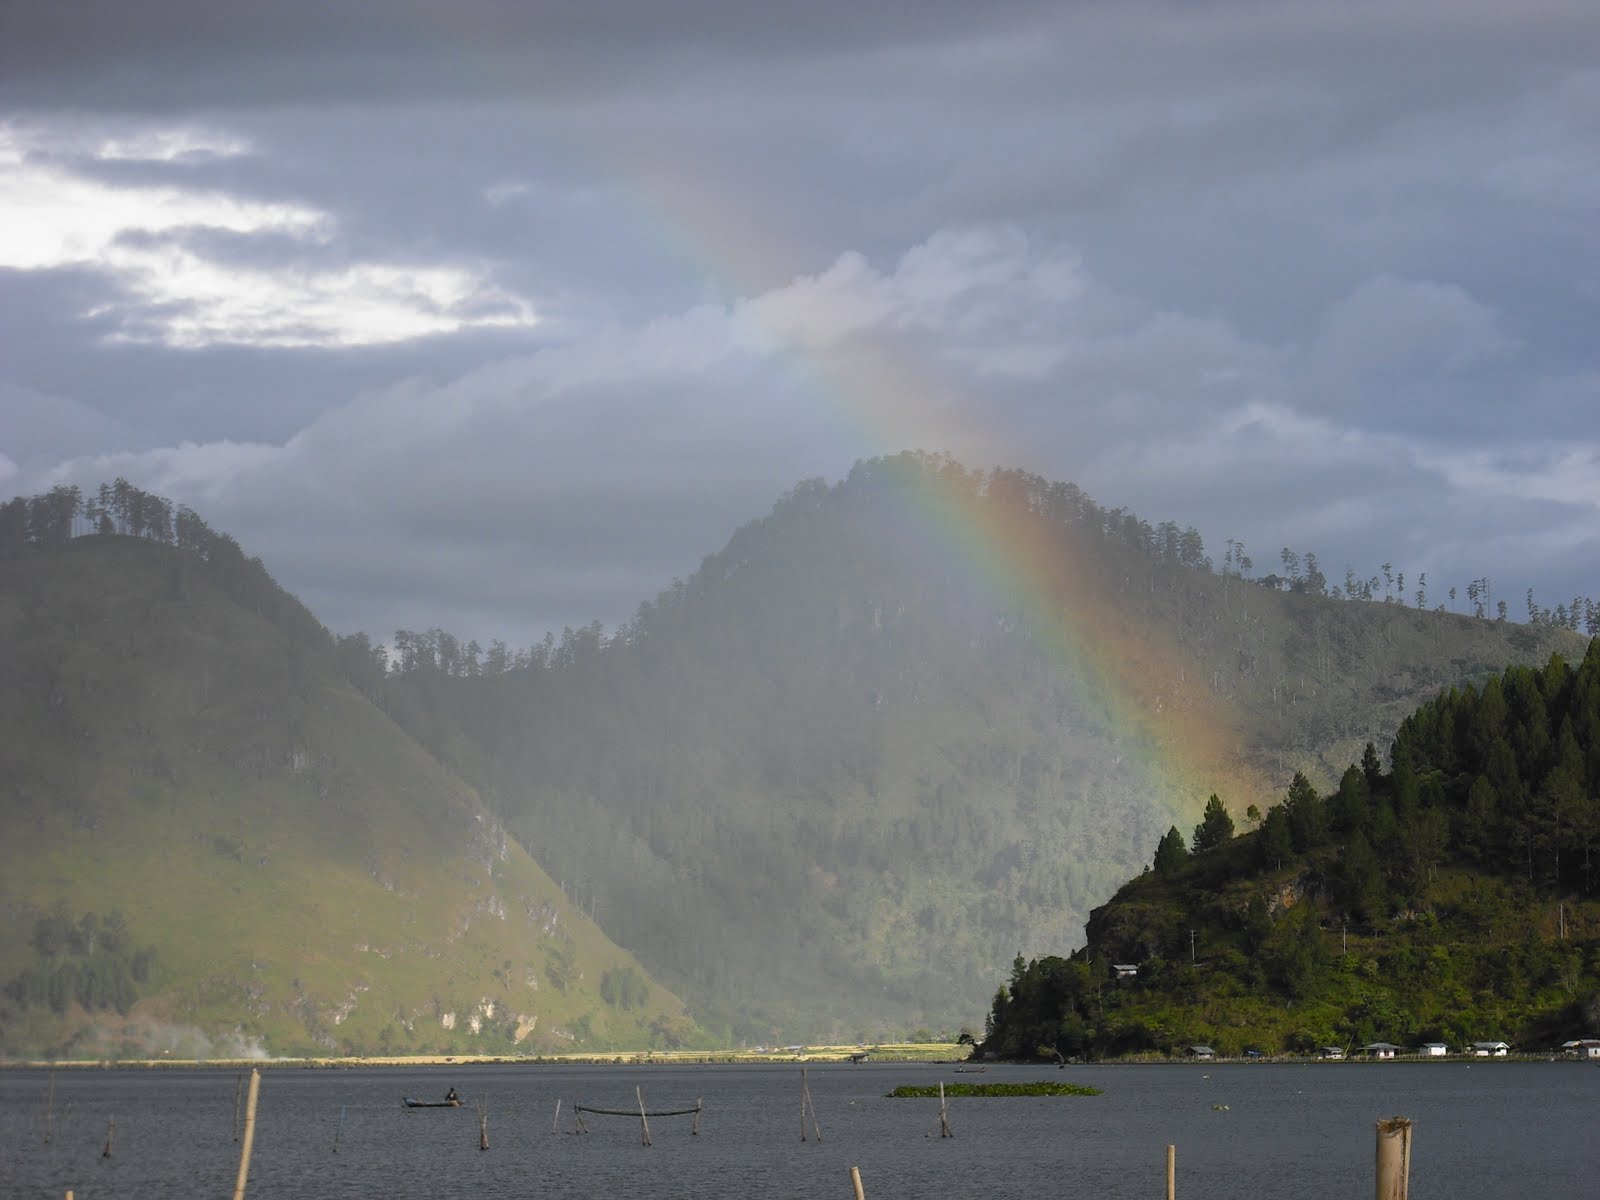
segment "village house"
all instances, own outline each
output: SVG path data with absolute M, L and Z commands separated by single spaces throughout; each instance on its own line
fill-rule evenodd
M 1360 1047 L 1361 1052 L 1369 1054 L 1379 1059 L 1393 1059 L 1400 1050 L 1399 1045 L 1378 1041 Z
M 1477 1041 L 1472 1044 L 1471 1051 L 1474 1056 L 1483 1057 L 1503 1057 L 1507 1055 L 1510 1049 L 1509 1044 L 1503 1041 Z
M 1192 1045 L 1187 1048 L 1188 1055 L 1193 1058 L 1203 1060 L 1210 1060 L 1215 1058 L 1215 1052 L 1213 1048 L 1205 1045 Z
M 1136 978 L 1138 971 L 1138 964 L 1113 964 L 1114 978 L 1119 979 Z
M 1319 1049 L 1319 1057 L 1326 1060 L 1342 1060 L 1345 1056 L 1344 1051 L 1341 1047 L 1333 1046 L 1324 1046 Z
M 1421 1045 L 1418 1050 L 1419 1055 L 1433 1057 L 1442 1057 L 1448 1055 L 1448 1044 L 1436 1042 L 1428 1042 Z
M 1576 1039 L 1561 1044 L 1563 1052 L 1576 1057 L 1591 1059 L 1600 1059 L 1600 1039 Z

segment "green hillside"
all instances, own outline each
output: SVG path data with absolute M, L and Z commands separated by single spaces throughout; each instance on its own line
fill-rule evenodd
M 399 671 L 369 684 L 411 731 L 478 784 L 516 836 L 560 862 L 607 928 L 719 1030 L 735 1037 L 831 1036 L 975 1022 L 1014 953 L 1076 944 L 1088 912 L 1145 862 L 1164 828 L 1194 819 L 1214 791 L 1238 814 L 1280 792 L 1296 768 L 1325 783 L 1370 739 L 1386 744 L 1404 714 L 1441 689 L 1583 644 L 1572 632 L 1383 602 L 1383 581 L 1347 584 L 1353 599 L 1335 599 L 1313 558 L 1263 585 L 1233 542 L 1219 571 L 1194 531 L 1101 508 L 1075 487 L 1016 472 L 973 473 L 936 456 L 905 455 L 860 464 L 838 486 L 804 483 L 611 636 L 594 625 L 514 656 L 497 646 L 483 659 L 441 630 L 398 633 Z
M 1539 1051 L 1600 1030 L 1600 642 L 1596 639 L 1576 666 L 1555 657 L 1541 670 L 1513 668 L 1479 688 L 1456 689 L 1421 708 L 1398 729 L 1387 771 L 1371 749 L 1325 794 L 1297 775 L 1281 803 L 1268 808 L 1258 828 L 1235 838 L 1228 816 L 1215 805 L 1196 828 L 1192 852 L 1176 827 L 1162 839 L 1151 868 L 1123 888 L 1087 922 L 1086 946 L 1067 958 L 1019 959 L 993 1002 L 983 1054 L 1005 1058 L 1173 1053 L 1199 1043 L 1229 1054 L 1299 1052 L 1385 1041 L 1405 1047 L 1438 1040 L 1454 1047 L 1495 1039 Z
M 116 534 L 9 544 L 0 562 L 0 1052 L 69 1055 L 292 1053 L 527 1052 L 677 1044 L 695 1032 L 679 1001 L 603 935 L 465 786 L 345 680 L 331 637 L 253 561 L 186 513 L 185 547 Z
M 804 482 L 615 632 L 593 624 L 522 650 L 465 643 L 442 629 L 394 632 L 392 663 L 365 633 L 335 639 L 226 535 L 121 481 L 86 499 L 66 489 L 0 506 L 0 780 L 5 789 L 0 977 L 7 1044 L 67 1044 L 86 1006 L 105 1015 L 134 997 L 135 1039 L 172 1027 L 264 1037 L 272 1050 L 625 1047 L 697 1037 L 676 996 L 717 1041 L 855 1040 L 976 1023 L 1013 956 L 1076 946 L 1088 914 L 1148 860 L 1164 829 L 1193 822 L 1212 793 L 1242 822 L 1249 805 L 1269 805 L 1297 770 L 1325 789 L 1368 740 L 1384 746 L 1415 705 L 1451 687 L 1583 647 L 1566 616 L 1521 626 L 1500 619 L 1484 579 L 1467 586 L 1471 616 L 1397 577 L 1329 583 L 1312 554 L 1281 553 L 1284 574 L 1259 577 L 1236 539 L 1217 566 L 1197 531 L 1101 507 L 1074 486 L 1014 471 L 972 472 L 942 457 L 912 454 L 861 463 L 838 485 Z

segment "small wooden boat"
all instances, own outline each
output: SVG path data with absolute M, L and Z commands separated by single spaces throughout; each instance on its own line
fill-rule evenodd
M 451 1099 L 432 1101 L 417 1099 L 406 1096 L 403 1100 L 403 1106 L 410 1108 L 460 1107 L 462 1103 L 460 1099 Z

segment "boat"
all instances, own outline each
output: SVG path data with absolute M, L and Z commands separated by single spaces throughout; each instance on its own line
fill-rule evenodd
M 460 1107 L 462 1103 L 459 1098 L 434 1101 L 423 1100 L 405 1096 L 402 1103 L 406 1108 Z

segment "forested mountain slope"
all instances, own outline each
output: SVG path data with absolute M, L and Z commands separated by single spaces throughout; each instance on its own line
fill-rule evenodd
M 1438 690 L 1582 643 L 1572 633 L 1370 600 L 1383 585 L 1350 581 L 1336 601 L 1314 561 L 1265 586 L 1244 576 L 1247 557 L 1233 542 L 1219 571 L 1195 531 L 1102 509 L 1075 487 L 1016 472 L 972 473 L 940 457 L 908 455 L 859 464 L 841 484 L 804 483 L 611 637 L 594 625 L 515 657 L 496 646 L 484 662 L 441 631 L 397 634 L 399 677 L 368 679 L 399 719 L 483 790 L 518 838 L 559 864 L 568 892 L 722 1032 L 752 1038 L 850 1033 L 975 1020 L 1014 953 L 1075 944 L 1088 912 L 1142 865 L 1173 818 L 1191 822 L 1214 791 L 1237 813 L 1278 793 L 1296 768 L 1327 781 L 1370 739 L 1386 745 L 1401 717 Z
M 1543 669 L 1512 668 L 1478 688 L 1467 685 L 1424 705 L 1400 725 L 1387 771 L 1372 748 L 1326 792 L 1299 774 L 1255 830 L 1234 838 L 1228 816 L 1214 809 L 1196 830 L 1192 854 L 1175 828 L 1160 842 L 1153 866 L 1090 916 L 1086 946 L 1070 956 L 1017 962 L 993 1003 L 983 1053 L 1009 1058 L 1179 1052 L 1197 1042 L 1226 1053 L 1300 1051 L 1385 1041 L 1405 1047 L 1438 1040 L 1458 1049 L 1474 1041 L 1504 1040 L 1533 1051 L 1600 1032 L 1600 642 L 1597 638 L 1575 664 L 1554 656 Z M 1137 968 L 1136 978 L 1118 978 L 1115 963 Z
M 127 536 L 129 504 L 104 517 L 110 532 L 70 539 L 71 525 L 35 513 L 30 535 L 0 544 L 0 1053 L 50 1055 L 520 1051 L 671 1044 L 694 1033 L 680 1003 L 578 911 L 476 795 L 346 681 L 332 637 L 235 544 L 183 509 L 175 533 L 170 509 L 140 495 L 139 536 Z

